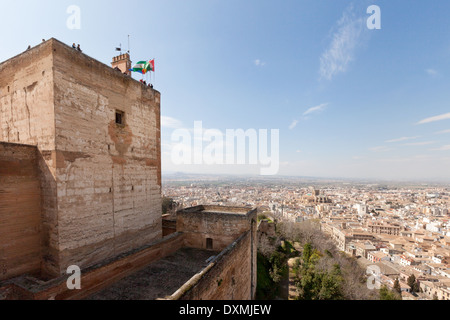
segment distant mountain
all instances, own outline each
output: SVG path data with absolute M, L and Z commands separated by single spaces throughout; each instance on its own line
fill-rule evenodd
M 401 181 L 376 179 L 362 179 L 340 178 L 313 177 L 297 176 L 281 176 L 241 175 L 219 174 L 204 174 L 196 173 L 174 172 L 166 172 L 162 174 L 162 182 L 190 182 L 207 181 L 226 182 L 233 181 L 259 183 L 279 183 L 302 184 L 307 184 L 320 186 L 327 185 L 338 185 L 342 184 L 347 185 L 364 185 L 377 188 L 390 187 L 421 186 L 419 187 L 429 186 L 450 187 L 450 183 L 438 181 L 409 181 L 405 180 Z

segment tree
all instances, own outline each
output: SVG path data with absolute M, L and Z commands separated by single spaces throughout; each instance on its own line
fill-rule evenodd
M 398 278 L 397 278 L 394 283 L 393 290 L 399 294 L 401 295 L 401 291 L 402 293 L 400 283 Z
M 416 281 L 413 287 L 413 292 L 417 292 L 415 293 L 421 292 L 422 288 L 421 290 L 420 285 L 418 281 Z
M 320 300 L 341 300 L 343 297 L 341 287 L 342 282 L 342 278 L 340 275 L 332 274 L 326 274 L 322 276 L 321 283 L 321 288 L 318 294 L 319 301 Z
M 274 268 L 269 271 L 272 281 L 276 284 L 280 282 L 282 277 L 282 272 L 277 265 L 275 265 L 272 267 Z
M 322 236 L 318 233 L 320 224 L 316 221 L 312 220 L 310 220 L 300 223 L 292 223 L 282 222 L 277 224 L 277 230 L 282 236 L 295 242 L 308 243 L 312 243 Z
M 397 293 L 388 289 L 384 284 L 380 289 L 380 300 L 401 300 L 401 295 L 399 298 L 398 293 Z
M 275 243 L 277 242 L 276 239 L 272 239 L 266 236 L 267 235 L 262 235 L 258 244 L 258 251 L 262 254 L 268 259 L 270 258 L 272 254 L 276 251 L 277 247 L 276 249 Z
M 344 254 L 340 254 L 330 237 L 320 230 L 320 224 L 315 221 L 310 220 L 300 223 L 291 223 L 281 222 L 276 224 L 278 234 L 287 240 L 301 243 L 303 246 L 303 255 L 295 269 L 297 291 L 298 289 L 299 299 L 311 300 L 334 298 L 339 299 L 339 295 L 334 297 L 326 295 L 335 288 L 332 284 L 337 282 L 336 278 L 325 276 L 333 273 L 333 265 L 337 264 L 342 271 L 339 287 L 343 298 L 347 300 L 372 300 L 379 299 L 379 290 L 368 290 L 366 283 L 367 282 L 365 269 L 361 268 L 356 259 L 350 258 Z
M 323 258 L 323 256 L 319 250 L 313 249 L 311 242 L 304 245 L 303 256 L 303 264 L 298 266 L 297 276 L 299 280 L 296 283 L 299 294 L 299 299 L 304 300 L 338 300 L 343 298 L 343 293 L 342 288 L 343 280 L 341 273 L 340 265 L 336 263 L 329 268 L 327 266 L 330 258 L 328 257 Z
M 420 290 L 420 286 L 413 273 L 407 280 L 407 284 L 410 286 L 411 290 L 411 292 L 419 292 Z
M 415 275 L 413 273 L 412 275 L 408 277 L 407 282 L 407 283 L 410 287 L 413 292 L 414 285 L 416 281 Z
M 296 284 L 299 295 L 298 294 L 298 299 L 301 300 L 313 300 L 314 296 L 314 285 L 316 274 L 311 270 L 307 269 L 303 264 L 303 267 L 301 268 L 299 278 L 300 278 Z
M 304 245 L 303 254 L 303 259 L 304 263 L 308 264 L 312 255 L 312 247 L 311 243 L 307 243 Z
M 276 251 L 275 252 L 274 251 L 269 259 L 270 265 L 271 263 L 270 276 L 274 283 L 279 283 L 277 282 L 281 281 L 285 263 L 286 257 L 282 252 Z
M 168 214 L 173 214 L 178 209 L 180 205 L 171 198 L 165 197 L 163 197 L 162 200 L 162 213 L 163 215 Z

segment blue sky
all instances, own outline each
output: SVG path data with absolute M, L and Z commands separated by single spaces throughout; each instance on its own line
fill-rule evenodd
M 450 182 L 450 1 L 359 1 L 327 0 L 263 1 L 208 0 L 128 1 L 30 1 L 2 2 L 4 15 L 0 21 L 0 62 L 23 51 L 29 45 L 36 45 L 44 38 L 54 37 L 68 44 L 80 43 L 85 53 L 107 64 L 116 53 L 113 49 L 120 44 L 127 49 L 127 36 L 131 35 L 132 61 L 156 58 L 155 88 L 162 93 L 163 172 L 181 171 L 203 173 L 258 173 L 256 166 L 234 165 L 174 165 L 170 152 L 174 142 L 171 135 L 178 128 L 194 128 L 194 121 L 202 121 L 204 127 L 224 132 L 228 129 L 278 129 L 280 133 L 279 143 L 280 175 L 394 179 L 442 179 Z M 368 30 L 366 23 L 370 15 L 366 11 L 371 4 L 381 8 L 381 30 Z M 69 30 L 65 23 L 70 15 L 66 11 L 71 4 L 80 7 L 81 30 Z

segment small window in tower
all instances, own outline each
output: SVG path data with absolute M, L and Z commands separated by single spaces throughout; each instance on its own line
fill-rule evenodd
M 208 250 L 212 250 L 213 248 L 213 239 L 209 238 L 207 238 L 206 241 L 206 249 Z
M 125 113 L 121 111 L 117 110 L 116 111 L 116 117 L 115 121 L 117 125 L 125 125 Z

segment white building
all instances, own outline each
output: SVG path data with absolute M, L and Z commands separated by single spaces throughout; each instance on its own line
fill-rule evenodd
M 367 212 L 367 205 L 365 204 L 356 204 L 355 206 L 357 210 L 358 214 L 359 215 L 361 216 L 367 214 L 368 210 Z
M 429 231 L 433 232 L 440 233 L 442 229 L 441 228 L 441 223 L 437 222 L 432 222 L 434 223 L 430 223 L 426 225 L 426 230 Z

